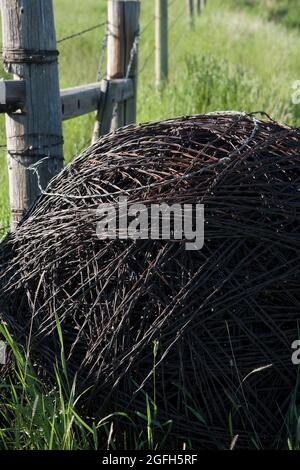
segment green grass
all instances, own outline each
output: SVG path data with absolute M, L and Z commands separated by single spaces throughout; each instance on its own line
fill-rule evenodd
M 138 100 L 138 122 L 158 120 L 176 116 L 220 110 L 265 111 L 278 120 L 294 125 L 300 125 L 300 107 L 291 103 L 292 82 L 300 78 L 300 31 L 296 28 L 287 29 L 285 25 L 296 26 L 300 18 L 297 1 L 290 3 L 291 7 L 286 14 L 279 15 L 277 7 L 284 2 L 267 2 L 274 7 L 272 11 L 257 5 L 254 1 L 208 0 L 208 7 L 197 21 L 193 32 L 188 29 L 183 0 L 176 0 L 170 9 L 170 70 L 169 82 L 158 92 L 154 86 L 154 59 L 153 54 L 154 28 L 152 23 L 141 37 Z M 64 370 L 57 364 L 56 387 L 50 391 L 37 378 L 28 358 L 12 341 L 7 331 L 3 331 L 16 359 L 13 383 L 2 384 L 0 390 L 3 397 L 0 408 L 0 448 L 49 449 L 62 448 L 66 449 L 120 447 L 128 445 L 129 440 L 138 448 L 157 448 L 154 432 L 155 412 L 155 401 L 145 397 L 145 412 L 144 416 L 145 428 L 136 432 L 133 437 L 123 437 L 122 443 L 111 440 L 111 431 L 112 416 L 93 424 L 87 422 L 77 414 L 75 403 L 81 398 L 76 395 L 76 384 L 71 384 L 67 393 L 63 392 Z M 61 44 L 59 62 L 61 88 L 95 81 L 98 67 L 103 30 L 97 30 Z M 84 7 L 82 0 L 54 0 L 57 37 L 62 37 L 105 20 L 106 6 L 104 1 L 85 0 Z M 64 123 L 65 157 L 67 163 L 84 148 L 89 145 L 95 116 L 90 115 Z M 9 223 L 8 202 L 8 188 L 5 151 L 0 151 L 0 237 L 4 232 Z M 291 432 L 288 444 L 290 448 L 300 449 L 300 425 L 294 397 L 291 391 L 291 408 L 287 424 Z M 153 0 L 142 0 L 141 30 L 153 16 Z M 4 116 L 0 116 L 0 144 L 5 143 Z

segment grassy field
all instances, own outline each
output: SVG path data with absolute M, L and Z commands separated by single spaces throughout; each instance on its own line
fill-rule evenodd
M 300 78 L 300 31 L 296 27 L 300 17 L 295 0 L 288 16 L 274 12 L 265 7 L 261 16 L 261 2 L 208 0 L 206 10 L 197 20 L 193 31 L 188 30 L 184 0 L 175 0 L 170 9 L 170 80 L 158 93 L 153 86 L 154 70 L 154 28 L 153 23 L 146 28 L 141 37 L 138 101 L 138 122 L 157 120 L 176 116 L 220 110 L 265 111 L 275 119 L 294 125 L 300 125 L 300 106 L 291 104 L 292 83 Z M 111 448 L 119 444 L 109 442 L 110 418 L 103 420 L 96 427 L 86 424 L 74 409 L 77 397 L 70 388 L 69 401 L 65 402 L 57 375 L 57 389 L 48 394 L 30 369 L 30 374 L 24 374 L 25 359 L 12 343 L 17 361 L 16 376 L 20 386 L 9 388 L 9 401 L 0 407 L 1 420 L 6 426 L 0 430 L 0 448 L 62 448 L 71 449 L 103 446 L 103 442 Z M 60 80 L 62 88 L 95 81 L 99 62 L 101 44 L 104 30 L 96 30 L 80 37 L 62 43 L 60 49 Z M 82 0 L 54 0 L 55 14 L 58 39 L 106 19 L 106 1 L 85 0 L 84 7 Z M 95 116 L 90 115 L 64 124 L 65 158 L 67 163 L 89 144 Z M 5 151 L 0 152 L 0 235 L 4 233 L 9 224 L 8 203 L 8 189 Z M 142 0 L 141 30 L 145 28 L 153 15 L 153 0 Z M 148 448 L 155 445 L 149 429 L 149 422 L 145 422 L 145 431 L 137 446 Z M 2 115 L 0 122 L 0 144 L 5 142 L 4 119 Z M 291 441 L 288 446 L 296 449 L 300 443 Z M 103 440 L 99 443 L 99 431 Z

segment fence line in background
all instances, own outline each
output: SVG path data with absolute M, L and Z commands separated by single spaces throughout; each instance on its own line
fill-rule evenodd
M 155 75 L 156 79 L 155 81 L 158 88 L 164 80 L 165 82 L 168 78 L 168 0 L 155 0 L 155 39 L 156 61 L 155 59 L 156 66 Z
M 193 29 L 194 25 L 194 0 L 186 0 L 187 4 L 187 6 L 188 20 L 190 29 Z

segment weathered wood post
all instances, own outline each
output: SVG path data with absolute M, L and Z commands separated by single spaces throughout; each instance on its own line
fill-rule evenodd
M 115 130 L 128 124 L 135 123 L 136 119 L 137 83 L 138 74 L 137 70 L 138 58 L 139 27 L 140 7 L 140 0 L 108 0 L 108 23 L 107 60 L 107 84 L 103 84 L 103 91 L 106 97 L 97 114 L 96 123 L 93 136 L 93 143 L 102 135 L 112 130 Z M 132 80 L 134 92 L 133 97 L 121 102 L 118 105 L 114 99 L 114 86 L 109 80 L 128 78 Z
M 194 0 L 186 0 L 187 6 L 188 21 L 190 29 L 193 29 L 194 25 Z
M 168 78 L 168 0 L 155 0 L 155 47 L 156 61 L 155 59 L 156 67 L 156 86 L 159 87 L 164 80 L 165 82 Z
M 63 165 L 62 113 L 59 86 L 56 40 L 52 0 L 1 0 L 3 45 L 3 57 L 5 70 L 13 75 L 16 80 L 21 79 L 25 80 L 26 91 L 24 106 L 21 113 L 11 113 L 6 115 L 6 124 L 10 197 L 11 225 L 11 231 L 15 230 L 18 223 L 40 194 L 40 189 L 46 187 L 51 177 L 60 171 Z M 39 178 L 30 167 L 38 162 L 42 162 L 36 167 Z

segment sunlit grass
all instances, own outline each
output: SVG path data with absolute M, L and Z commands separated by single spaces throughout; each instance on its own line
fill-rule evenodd
M 139 65 L 140 69 L 138 99 L 138 122 L 158 120 L 181 115 L 201 113 L 218 110 L 265 111 L 275 119 L 300 126 L 300 106 L 293 105 L 291 101 L 292 82 L 300 78 L 300 32 L 249 14 L 244 10 L 228 10 L 228 1 L 209 0 L 207 9 L 197 20 L 193 31 L 189 30 L 184 7 L 185 0 L 176 0 L 170 10 L 170 81 L 158 92 L 154 86 L 154 28 L 152 23 L 141 37 Z M 67 394 L 63 393 L 64 371 L 57 363 L 55 386 L 51 391 L 47 390 L 37 377 L 30 363 L 25 366 L 26 358 L 13 342 L 7 330 L 2 330 L 15 356 L 15 382 L 1 385 L 0 392 L 3 398 L 0 405 L 0 449 L 75 449 L 117 447 L 128 445 L 128 436 L 121 442 L 109 441 L 112 416 L 94 424 L 88 423 L 76 412 L 76 403 L 79 397 L 76 392 L 76 383 L 71 384 Z M 59 60 L 61 88 L 67 87 L 96 81 L 97 72 L 104 30 L 100 29 L 73 40 L 61 43 Z M 106 19 L 106 3 L 92 0 L 76 0 L 54 0 L 57 34 L 58 39 Z M 84 148 L 89 145 L 95 116 L 90 115 L 64 123 L 65 157 L 67 163 Z M 145 431 L 142 437 L 137 434 L 133 438 L 135 448 L 156 448 L 153 422 L 156 417 L 155 398 L 145 395 L 145 414 L 138 417 L 145 420 Z M 0 238 L 8 226 L 8 188 L 5 151 L 0 151 Z M 292 404 L 286 425 L 291 429 L 288 446 L 294 449 L 300 449 L 300 426 L 296 404 L 296 398 L 292 396 Z M 142 0 L 142 13 L 141 30 L 147 25 L 153 14 L 153 0 Z M 5 143 L 4 117 L 0 115 L 0 144 Z

